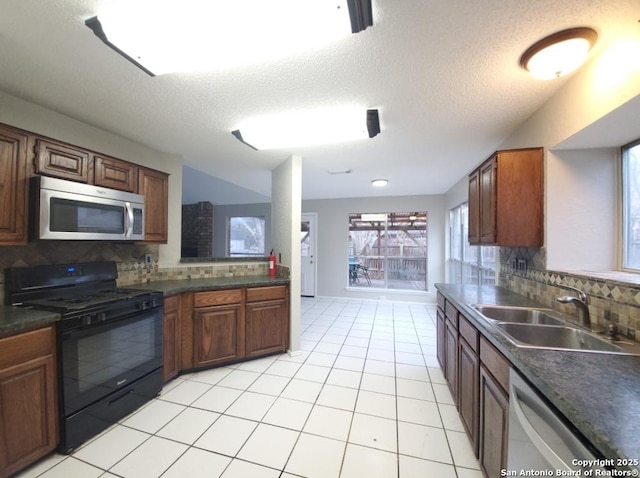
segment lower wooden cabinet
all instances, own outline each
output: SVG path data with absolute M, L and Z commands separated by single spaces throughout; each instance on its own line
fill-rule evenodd
M 507 452 L 509 400 L 507 394 L 485 367 L 480 366 L 480 441 L 479 459 L 481 469 L 486 477 L 499 477 L 501 470 L 506 469 Z
M 58 444 L 58 426 L 55 361 L 55 336 L 53 326 L 0 339 L 0 476 L 7 476 L 28 465 L 52 451 Z
M 508 395 L 510 363 L 475 327 L 462 313 L 456 313 L 453 304 L 438 296 L 438 304 L 445 303 L 444 310 L 440 306 L 437 312 L 437 344 L 438 356 L 466 432 L 476 455 L 479 459 L 481 469 L 485 477 L 491 478 L 500 476 L 500 471 L 506 468 L 508 412 L 509 399 Z
M 164 303 L 163 328 L 163 380 L 165 382 L 176 376 L 181 371 L 181 332 L 180 309 L 180 295 L 176 295 L 165 298 Z
M 459 369 L 458 384 L 458 406 L 460 417 L 466 432 L 470 440 L 475 455 L 478 456 L 479 450 L 479 377 L 480 362 L 479 358 L 475 350 L 464 339 L 460 338 L 459 342 L 458 371 Z
M 190 321 L 183 320 L 183 334 L 182 369 L 188 369 L 219 365 L 287 350 L 289 342 L 289 324 L 288 287 L 284 285 L 198 292 L 191 295 L 191 302 L 185 301 L 186 306 L 191 303 Z
M 235 361 L 244 357 L 244 324 L 242 306 L 238 305 L 217 306 L 195 309 L 194 314 L 194 346 L 193 350 L 194 358 L 193 362 L 194 367 L 199 367 Z

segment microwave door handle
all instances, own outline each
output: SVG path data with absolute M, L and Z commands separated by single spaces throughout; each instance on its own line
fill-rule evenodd
M 125 206 L 125 237 L 130 238 L 132 237 L 134 221 L 134 216 L 132 204 L 126 201 Z

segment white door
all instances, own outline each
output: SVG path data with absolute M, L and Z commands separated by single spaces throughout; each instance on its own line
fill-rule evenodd
M 316 241 L 317 235 L 316 231 L 317 213 L 303 213 L 301 217 L 301 238 L 300 242 L 301 250 L 301 296 L 315 296 L 316 290 Z

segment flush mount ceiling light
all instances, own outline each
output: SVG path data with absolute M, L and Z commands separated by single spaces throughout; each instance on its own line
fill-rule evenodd
M 388 184 L 388 180 L 386 179 L 375 179 L 371 181 L 372 186 L 377 187 L 383 187 L 387 185 Z
M 541 79 L 551 79 L 563 76 L 577 69 L 586 59 L 597 38 L 597 34 L 592 28 L 580 27 L 557 32 L 539 41 L 526 50 L 520 59 L 520 65 L 535 77 Z
M 210 71 L 263 63 L 326 47 L 349 35 L 349 25 L 364 14 L 362 30 L 372 23 L 370 0 L 335 0 L 237 0 L 233 1 L 209 0 L 115 0 L 102 3 L 97 15 L 84 22 L 104 43 L 151 76 L 174 72 Z
M 307 111 L 289 112 L 281 114 L 267 115 L 250 119 L 242 123 L 231 133 L 240 141 L 257 150 L 289 148 L 340 143 L 376 136 L 380 130 L 377 110 L 367 110 L 365 118 L 365 110 L 360 107 L 347 106 L 345 107 L 323 108 Z

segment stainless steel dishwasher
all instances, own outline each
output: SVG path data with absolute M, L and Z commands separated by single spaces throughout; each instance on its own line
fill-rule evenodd
M 509 418 L 507 465 L 509 471 L 519 473 L 524 470 L 547 471 L 555 473 L 541 476 L 554 476 L 559 470 L 566 471 L 601 469 L 602 457 L 595 455 L 587 446 L 581 437 L 571 429 L 559 415 L 532 386 L 527 383 L 515 370 L 511 368 L 510 377 Z M 521 476 L 516 474 L 504 476 Z

